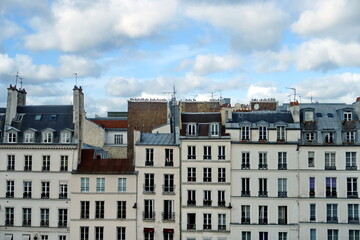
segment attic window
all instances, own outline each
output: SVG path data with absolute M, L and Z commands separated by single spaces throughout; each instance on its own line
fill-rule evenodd
M 345 112 L 344 112 L 343 116 L 343 120 L 346 121 L 351 121 L 352 119 L 352 112 L 351 111 L 347 111 Z
M 322 117 L 322 113 L 316 113 L 316 117 Z
M 210 135 L 213 136 L 218 136 L 219 134 L 219 124 L 217 123 L 211 123 L 210 128 Z
M 305 111 L 304 116 L 304 120 L 307 121 L 313 121 L 313 112 L 311 111 Z
M 50 114 L 50 120 L 54 121 L 57 120 L 57 115 L 56 114 L 52 114 L 51 116 Z
M 35 115 L 34 121 L 35 120 L 40 121 L 42 117 L 42 115 L 41 114 Z
M 188 123 L 187 128 L 187 134 L 190 135 L 196 135 L 196 123 Z
M 328 113 L 327 115 L 329 118 L 333 118 L 333 114 L 332 113 Z
M 22 121 L 24 114 L 16 114 L 16 116 L 14 120 L 15 121 Z

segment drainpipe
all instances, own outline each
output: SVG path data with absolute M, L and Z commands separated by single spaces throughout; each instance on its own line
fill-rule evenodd
M 137 240 L 138 238 L 138 205 L 137 207 L 138 203 L 138 194 L 139 196 L 138 191 L 138 171 L 133 172 L 136 174 L 136 201 L 133 207 L 134 208 L 135 206 L 136 216 L 136 228 L 135 235 L 136 233 L 135 239 Z
M 298 192 L 297 205 L 298 209 L 298 213 L 297 230 L 297 239 L 300 240 L 300 207 L 299 203 L 300 195 L 300 163 L 299 165 L 300 159 L 300 151 L 301 153 L 300 146 L 300 138 L 296 147 L 297 155 L 297 174 Z
M 182 239 L 182 154 L 181 141 L 179 141 L 179 189 L 180 201 L 179 205 L 180 209 L 179 224 L 179 228 L 180 232 L 179 236 L 181 237 L 178 239 Z

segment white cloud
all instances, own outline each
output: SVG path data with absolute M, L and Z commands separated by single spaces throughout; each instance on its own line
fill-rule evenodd
M 196 56 L 194 65 L 193 70 L 194 73 L 202 75 L 207 75 L 213 73 L 230 70 L 236 69 L 241 63 L 240 59 L 238 57 L 231 55 L 220 56 L 212 54 L 204 55 L 201 54 Z
M 294 60 L 294 53 L 287 49 L 282 49 L 278 52 L 270 51 L 270 50 L 262 52 L 257 52 L 251 55 L 254 60 L 254 67 L 256 71 L 261 72 L 272 72 L 285 71 Z
M 141 85 L 139 81 L 133 78 L 129 79 L 121 78 L 116 78 L 109 80 L 106 85 L 106 87 L 107 93 L 114 96 L 129 97 L 139 96 L 143 90 L 143 86 Z
M 314 3 L 312 9 L 308 9 L 303 12 L 302 13 L 299 18 L 292 26 L 292 30 L 296 33 L 307 36 L 324 37 L 330 37 L 345 40 L 352 40 L 360 38 L 360 16 L 359 12 L 360 6 L 360 1 L 354 0 L 321 0 Z
M 212 5 L 206 4 L 190 5 L 186 10 L 187 15 L 198 20 L 208 22 L 217 28 L 226 30 L 232 37 L 232 44 L 234 48 L 247 50 L 260 49 L 265 49 L 274 47 L 278 45 L 288 20 L 288 15 L 282 10 L 277 7 L 274 3 L 268 2 L 241 2 L 243 3 L 229 4 L 224 4 Z
M 47 21 L 49 19 L 33 18 L 31 22 L 35 32 L 25 38 L 25 46 L 34 50 L 42 50 L 54 48 L 67 52 L 91 50 L 93 48 L 102 48 L 114 46 L 121 44 L 126 41 L 151 35 L 159 31 L 172 20 L 176 13 L 178 3 L 174 0 L 156 0 L 152 1 L 140 0 L 125 0 L 121 1 L 113 0 L 94 1 L 85 3 L 63 0 L 53 4 L 51 11 L 53 17 L 53 21 Z
M 100 66 L 93 61 L 87 58 L 77 56 L 73 55 L 62 55 L 64 56 L 60 56 L 59 60 L 60 64 L 59 73 L 62 77 L 69 77 L 73 76 L 74 73 L 77 73 L 78 77 L 99 77 L 101 72 L 101 70 Z

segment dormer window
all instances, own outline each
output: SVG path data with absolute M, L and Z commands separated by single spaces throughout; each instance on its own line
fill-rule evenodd
M 17 141 L 17 133 L 15 132 L 8 132 L 8 143 L 16 143 Z
M 219 136 L 219 124 L 217 123 L 211 123 L 210 128 L 210 135 L 213 136 Z
M 315 133 L 313 132 L 309 132 L 305 134 L 306 142 L 313 142 L 315 138 Z
M 277 141 L 285 141 L 286 135 L 285 126 L 278 126 L 277 129 Z
M 49 130 L 45 131 L 42 134 L 42 142 L 45 143 L 52 143 L 53 141 L 53 132 Z
M 26 131 L 24 135 L 24 142 L 27 143 L 34 143 L 34 139 L 35 133 L 32 131 Z
M 350 111 L 345 111 L 343 114 L 343 120 L 346 121 L 351 121 L 352 119 L 352 112 Z
M 324 138 L 325 143 L 334 143 L 334 133 L 332 132 L 329 132 L 325 133 L 325 140 Z
M 260 126 L 259 129 L 259 140 L 262 141 L 266 141 L 267 139 L 267 127 L 263 126 Z
M 71 143 L 71 132 L 67 131 L 63 131 L 62 133 L 61 131 L 60 138 L 60 142 L 63 143 Z
M 187 128 L 187 134 L 193 136 L 197 134 L 196 131 L 196 123 L 188 123 Z
M 304 116 L 304 121 L 314 121 L 314 115 L 313 111 L 305 111 Z
M 355 132 L 345 132 L 345 142 L 350 143 L 354 143 L 355 141 Z
M 241 129 L 241 134 L 240 132 L 241 136 L 241 140 L 248 141 L 246 140 L 250 140 L 250 127 L 248 126 L 242 126 Z

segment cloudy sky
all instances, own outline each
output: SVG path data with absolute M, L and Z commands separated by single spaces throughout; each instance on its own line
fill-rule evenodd
M 15 76 L 18 71 L 23 80 L 23 87 L 28 91 L 28 104 L 70 104 L 72 100 L 72 88 L 76 82 L 74 73 L 78 73 L 77 84 L 82 86 L 85 94 L 86 110 L 91 118 L 95 114 L 105 116 L 107 111 L 126 111 L 127 100 L 134 97 L 167 98 L 175 85 L 178 99 L 208 99 L 212 97 L 230 97 L 233 103 L 248 103 L 251 98 L 276 98 L 280 103 L 289 102 L 290 88 L 296 88 L 300 102 L 341 102 L 352 103 L 360 93 L 360 0 L 284 0 L 272 1 L 236 0 L 91 0 L 0 0 L 0 104 L 5 107 L 6 89 L 10 84 L 15 84 Z

